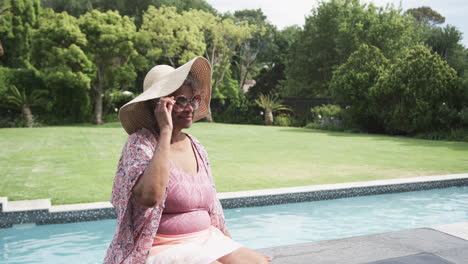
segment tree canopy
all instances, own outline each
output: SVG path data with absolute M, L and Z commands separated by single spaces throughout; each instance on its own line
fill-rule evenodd
M 439 13 L 431 8 L 426 6 L 421 7 L 408 9 L 405 13 L 410 15 L 414 17 L 418 22 L 423 23 L 429 23 L 434 25 L 437 24 L 441 24 L 445 23 L 445 17 L 443 16 Z
M 404 11 L 394 6 L 378 7 L 372 3 L 356 0 L 339 0 L 321 1 L 307 16 L 304 25 L 279 29 L 271 23 L 261 9 L 238 10 L 233 13 L 220 13 L 204 0 L 72 0 L 4 0 L 0 6 L 0 98 L 8 98 L 13 104 L 2 104 L 1 110 L 8 108 L 16 116 L 1 118 L 0 122 L 23 115 L 28 121 L 28 125 L 34 125 L 37 120 L 50 124 L 93 121 L 99 125 L 108 120 L 116 120 L 118 107 L 142 92 L 142 82 L 147 71 L 156 65 L 165 64 L 178 67 L 196 56 L 206 56 L 212 67 L 212 97 L 219 102 L 214 104 L 216 117 L 242 123 L 259 122 L 257 102 L 262 94 L 279 99 L 320 99 L 331 100 L 341 106 L 340 118 L 349 118 L 353 128 L 371 132 L 410 134 L 436 130 L 447 130 L 457 127 L 468 128 L 468 50 L 462 44 L 462 32 L 453 25 L 445 25 L 445 17 L 431 8 L 424 6 Z M 237 112 L 255 116 L 231 118 L 227 116 Z M 301 116 L 288 111 L 286 119 Z
M 121 17 L 117 11 L 108 11 L 104 13 L 94 10 L 80 17 L 79 22 L 79 26 L 81 30 L 85 35 L 88 43 L 84 50 L 86 55 L 94 64 L 96 68 L 91 84 L 94 94 L 94 121 L 98 124 L 102 124 L 103 100 L 106 91 L 122 86 L 131 85 L 136 76 L 135 68 L 132 62 L 132 58 L 139 56 L 134 47 L 134 43 L 136 32 L 136 27 L 132 20 L 126 16 Z
M 414 45 L 419 39 L 411 20 L 401 15 L 401 11 L 392 7 L 379 8 L 371 4 L 361 4 L 359 0 L 333 0 L 329 2 L 322 2 L 306 20 L 303 30 L 291 47 L 291 59 L 287 70 L 288 86 L 295 86 L 296 96 L 312 97 L 317 96 L 330 96 L 328 85 L 332 77 L 333 70 L 346 61 L 350 55 L 362 44 L 372 45 L 379 48 L 387 58 L 391 58 L 398 54 L 402 48 Z

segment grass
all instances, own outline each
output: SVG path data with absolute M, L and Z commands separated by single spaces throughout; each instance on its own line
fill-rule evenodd
M 468 143 L 459 142 L 433 141 L 409 138 L 321 131 L 310 129 L 201 123 L 196 123 L 188 132 L 197 137 L 205 146 L 209 154 L 216 183 L 219 192 L 346 182 L 459 173 L 468 172 Z M 0 166 L 2 170 L 0 189 L 0 196 L 6 196 L 11 200 L 50 198 L 54 204 L 63 204 L 102 201 L 107 201 L 109 198 L 116 166 L 127 135 L 118 123 L 110 123 L 103 127 L 88 125 L 35 128 L 30 129 L 20 128 L 0 129 Z

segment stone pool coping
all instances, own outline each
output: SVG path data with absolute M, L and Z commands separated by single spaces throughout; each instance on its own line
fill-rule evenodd
M 313 263 L 328 264 L 464 264 L 468 263 L 468 221 L 454 224 L 425 228 L 420 228 L 362 236 L 306 243 L 261 249 L 257 251 L 273 257 L 272 263 L 305 264 Z
M 349 197 L 402 192 L 424 190 L 468 185 L 468 173 L 434 176 L 430 176 L 394 179 L 321 185 L 247 191 L 218 193 L 218 197 L 225 209 L 244 207 L 257 206 L 334 199 Z M 116 213 L 110 202 L 101 202 L 65 205 L 51 205 L 50 199 L 41 199 L 25 201 L 8 201 L 8 197 L 0 197 L 0 228 L 8 228 L 14 225 L 31 223 L 40 225 L 109 219 L 116 217 Z

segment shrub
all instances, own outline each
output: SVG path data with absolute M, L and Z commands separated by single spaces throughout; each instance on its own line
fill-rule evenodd
M 256 124 L 258 125 L 263 123 L 261 112 L 262 110 L 253 102 L 243 97 L 239 98 L 233 99 L 227 99 L 219 100 L 219 103 L 214 107 L 212 107 L 212 115 L 215 122 L 237 124 Z
M 118 114 L 119 113 L 116 112 L 107 114 L 103 117 L 103 121 L 107 123 L 108 122 L 117 122 L 119 121 Z
M 277 112 L 283 110 L 287 111 L 291 111 L 290 109 L 282 104 L 282 100 L 276 95 L 268 94 L 269 95 L 260 94 L 259 98 L 255 99 L 255 103 L 264 110 L 265 122 L 266 125 L 272 125 L 274 121 L 273 114 L 275 112 Z
M 348 110 L 350 121 L 356 126 L 372 132 L 380 132 L 383 130 L 379 119 L 377 118 L 379 110 L 375 108 L 370 95 L 370 91 L 381 74 L 388 68 L 389 62 L 382 53 L 379 48 L 362 44 L 355 52 L 351 54 L 347 61 L 336 69 L 333 74 L 330 84 L 330 88 L 332 92 L 334 100 L 339 104 L 349 106 Z
M 311 108 L 311 110 L 314 118 L 314 122 L 306 124 L 306 128 L 315 128 L 332 130 L 339 131 L 344 131 L 346 122 L 345 119 L 346 115 L 344 110 L 338 105 L 330 104 L 319 106 Z
M 448 65 L 438 54 L 434 54 L 427 48 L 423 46 L 415 46 L 404 53 L 390 69 L 379 77 L 376 85 L 371 89 L 371 95 L 376 106 L 379 111 L 379 115 L 387 132 L 393 134 L 415 134 L 430 131 L 442 131 L 454 127 L 459 120 L 457 115 L 459 108 L 456 103 L 462 92 L 457 84 L 457 76 L 455 70 Z
M 445 131 L 435 131 L 429 132 L 419 133 L 415 135 L 415 138 L 434 140 L 440 140 L 457 141 L 461 141 L 468 142 L 468 129 L 464 128 L 455 128 Z
M 464 126 L 468 126 L 468 107 L 464 107 L 458 114 L 462 125 Z
M 116 109 L 118 110 L 122 106 L 136 97 L 134 94 L 128 91 L 113 90 L 104 98 L 106 98 L 107 112 L 112 113 L 117 112 Z
M 317 106 L 312 108 L 311 111 L 314 117 L 314 122 L 319 123 L 341 122 L 341 114 L 342 110 L 340 106 L 338 105 L 330 104 L 326 104 L 328 105 Z
M 289 127 L 297 127 L 301 126 L 301 124 L 299 120 L 288 114 L 283 113 L 276 116 L 274 118 L 274 125 L 278 126 Z

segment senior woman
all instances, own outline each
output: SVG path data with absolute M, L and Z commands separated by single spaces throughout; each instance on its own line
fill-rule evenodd
M 111 201 L 117 212 L 117 228 L 103 263 L 144 263 L 148 264 L 165 263 L 203 264 L 214 263 L 268 263 L 270 259 L 233 241 L 226 228 L 222 208 L 217 196 L 206 151 L 196 138 L 181 131 L 190 127 L 192 123 L 208 115 L 211 95 L 211 68 L 207 60 L 202 57 L 197 57 L 176 69 L 166 65 L 156 66 L 147 73 L 144 82 L 144 92 L 121 108 L 119 112 L 119 117 L 123 127 L 129 135 L 128 139 L 123 149 L 115 177 Z

